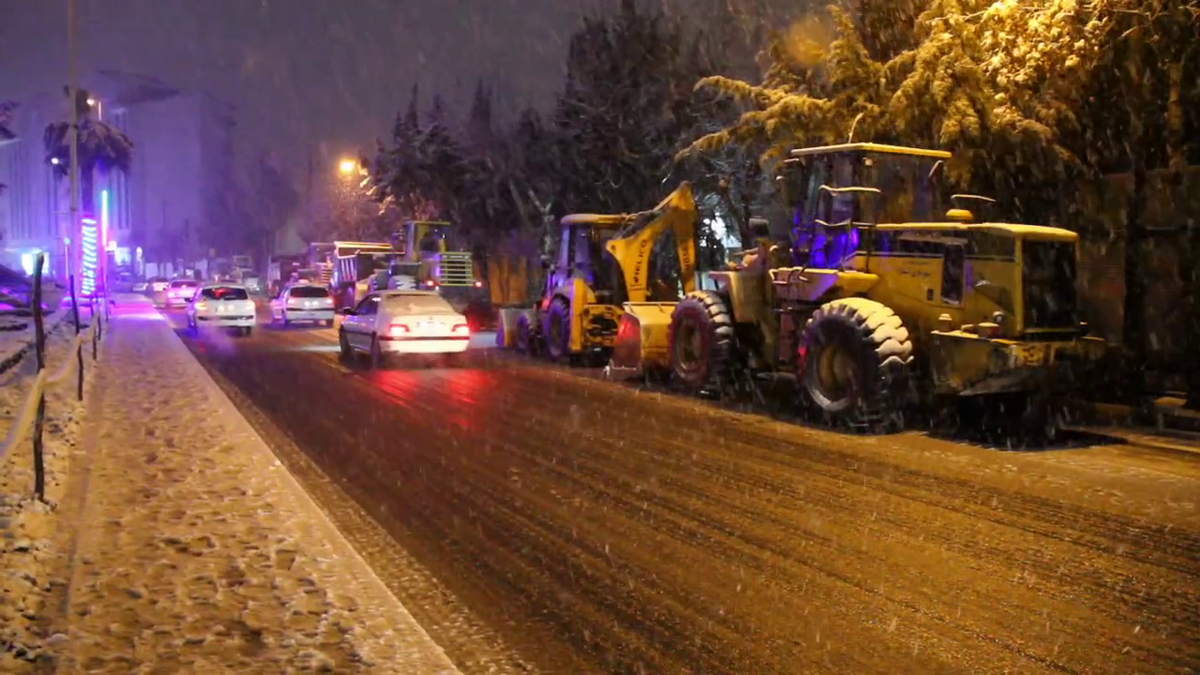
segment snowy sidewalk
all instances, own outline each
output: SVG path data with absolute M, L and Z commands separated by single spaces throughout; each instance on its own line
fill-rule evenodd
M 93 457 L 71 575 L 67 635 L 52 638 L 60 672 L 131 673 L 456 673 L 453 664 L 392 595 L 279 462 L 152 307 L 143 303 L 117 310 L 91 406 L 83 446 Z

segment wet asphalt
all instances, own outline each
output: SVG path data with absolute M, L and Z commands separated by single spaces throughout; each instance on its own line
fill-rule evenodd
M 1104 436 L 1074 437 L 1068 445 L 1023 451 L 961 443 L 913 432 L 884 436 L 854 436 L 599 380 L 596 373 L 543 364 L 478 346 L 462 368 L 405 362 L 377 372 L 339 362 L 335 330 L 263 327 L 247 338 L 208 336 L 183 339 L 379 574 L 464 672 L 765 673 L 1179 673 L 1200 671 L 1200 455 L 1126 443 Z

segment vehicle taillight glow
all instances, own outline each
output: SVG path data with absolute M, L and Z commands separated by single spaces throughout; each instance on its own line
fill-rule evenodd
M 427 280 L 425 283 L 426 286 L 431 288 L 435 286 L 435 282 L 432 280 Z
M 391 324 L 389 327 L 389 335 L 393 337 L 402 337 L 407 335 L 410 331 L 408 326 L 404 324 Z
M 481 288 L 483 284 L 482 283 L 481 281 L 475 281 L 474 283 L 474 287 L 477 288 Z
M 207 311 L 208 307 L 207 303 L 201 302 L 195 304 L 195 309 L 198 311 Z
M 470 328 L 468 324 L 464 323 L 456 324 L 452 327 L 452 332 L 458 334 L 469 333 Z
M 289 297 L 287 300 L 287 304 L 288 306 L 292 306 L 300 304 L 300 302 L 297 298 L 293 297 Z

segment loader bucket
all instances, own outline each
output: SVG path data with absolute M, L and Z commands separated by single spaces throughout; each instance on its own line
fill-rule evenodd
M 672 313 L 677 303 L 671 302 L 650 302 L 646 303 L 625 303 L 623 307 L 624 313 L 621 319 L 609 364 L 605 371 L 607 377 L 615 379 L 665 372 L 670 367 L 669 356 L 668 334 Z
M 520 317 L 532 313 L 529 309 L 501 308 L 498 312 L 498 320 L 496 334 L 496 347 L 503 349 L 512 349 L 516 347 L 517 324 Z

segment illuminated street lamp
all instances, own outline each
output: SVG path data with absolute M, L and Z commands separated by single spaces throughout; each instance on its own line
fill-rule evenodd
M 358 169 L 358 164 L 355 160 L 349 159 L 342 159 L 339 165 L 339 171 L 344 175 L 353 175 Z

